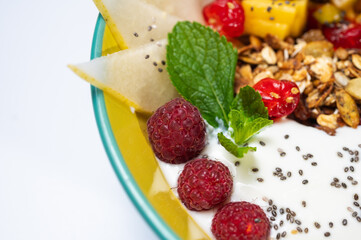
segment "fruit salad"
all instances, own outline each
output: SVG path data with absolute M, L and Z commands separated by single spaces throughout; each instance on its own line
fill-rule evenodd
M 361 92 L 361 1 L 351 0 L 313 1 L 261 0 L 257 1 L 243 0 L 172 1 L 162 0 L 95 0 L 96 5 L 106 21 L 117 44 L 124 50 L 81 64 L 69 66 L 73 71 L 93 85 L 114 96 L 129 107 L 130 111 L 148 114 L 147 131 L 150 146 L 174 194 L 192 217 L 212 239 L 266 240 L 271 239 L 356 239 L 360 233 L 361 217 L 359 174 Z M 142 13 L 142 17 L 133 13 L 135 8 Z

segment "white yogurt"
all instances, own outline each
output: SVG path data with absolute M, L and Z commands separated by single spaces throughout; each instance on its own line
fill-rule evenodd
M 346 147 L 353 151 L 361 151 L 361 127 L 354 129 L 348 127 L 338 128 L 336 136 L 330 136 L 323 132 L 314 128 L 301 125 L 291 120 L 282 120 L 267 128 L 258 135 L 251 139 L 248 145 L 257 147 L 257 151 L 248 153 L 244 158 L 238 159 L 224 149 L 217 141 L 215 130 L 208 129 L 208 143 L 201 155 L 206 155 L 211 159 L 220 161 L 228 166 L 234 178 L 234 187 L 230 201 L 247 201 L 257 204 L 263 208 L 270 219 L 273 212 L 266 212 L 270 206 L 266 199 L 272 199 L 273 204 L 277 206 L 275 221 L 271 221 L 279 229 L 271 228 L 271 238 L 276 239 L 277 233 L 281 234 L 285 231 L 286 235 L 283 239 L 305 239 L 309 240 L 332 239 L 339 240 L 350 239 L 358 239 L 361 234 L 361 223 L 351 214 L 356 211 L 361 218 L 361 208 L 356 206 L 361 200 L 354 201 L 354 195 L 358 194 L 361 199 L 361 161 L 351 163 L 351 158 L 356 159 L 355 154 L 351 155 L 342 148 Z M 169 184 L 173 188 L 176 195 L 177 179 L 185 164 L 177 165 L 167 164 L 159 160 L 160 166 Z M 216 209 L 202 212 L 188 211 L 198 224 L 211 236 L 211 222 Z M 287 214 L 286 207 L 297 214 L 293 220 L 299 220 L 301 225 L 286 219 Z M 279 176 L 274 176 L 277 167 L 282 169 L 283 176 L 288 177 L 282 181 Z M 341 187 L 331 186 L 334 178 L 338 178 Z M 313 154 L 306 161 L 304 157 L 308 154 Z M 298 226 L 302 229 L 302 234 L 296 230 Z M 236 161 L 241 162 L 236 168 L 235 164 Z M 315 227 L 316 222 L 320 224 L 320 228 Z M 280 214 L 280 208 L 284 210 L 284 214 Z M 300 175 L 299 170 L 303 170 L 303 176 Z M 344 218 L 348 224 L 343 225 Z M 338 156 L 338 152 L 342 153 L 342 157 Z M 342 187 L 342 183 L 346 184 L 346 188 Z M 291 177 L 286 176 L 291 171 Z M 308 227 L 308 233 L 303 232 Z M 328 232 L 330 237 L 324 236 Z M 266 143 L 263 147 L 260 142 Z M 360 183 L 355 185 L 354 180 Z M 290 135 L 286 140 L 285 135 Z M 282 219 L 283 225 L 279 226 Z M 331 229 L 330 225 L 331 221 L 333 225 Z M 352 165 L 353 171 L 349 170 Z M 299 151 L 295 148 L 299 146 Z M 307 180 L 307 184 L 302 183 Z

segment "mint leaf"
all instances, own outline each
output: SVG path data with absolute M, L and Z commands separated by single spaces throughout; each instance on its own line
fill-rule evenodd
M 230 125 L 233 130 L 231 134 L 236 144 L 243 144 L 249 140 L 252 136 L 260 132 L 261 129 L 273 123 L 273 121 L 266 118 L 259 117 L 257 118 L 249 117 L 247 118 L 245 113 L 238 110 L 231 110 L 230 115 Z
M 236 145 L 233 141 L 226 137 L 225 137 L 223 133 L 218 133 L 218 139 L 221 144 L 224 148 L 235 156 L 239 158 L 241 158 L 249 151 L 256 151 L 256 148 L 254 147 L 242 146 L 240 147 Z
M 235 70 L 237 59 L 237 52 L 224 36 L 222 37 L 210 28 L 195 22 L 191 23 L 187 22 L 178 22 L 168 36 L 167 55 L 167 69 L 173 84 L 180 94 L 199 109 L 203 117 L 208 123 L 214 127 L 219 127 L 219 120 L 223 121 L 224 126 L 228 128 L 228 114 L 230 111 L 233 100 L 233 89 Z
M 244 86 L 246 87 L 241 88 L 239 92 L 232 103 L 232 109 L 236 109 L 241 111 L 246 119 L 253 119 L 261 117 L 262 118 L 267 118 L 268 120 L 268 111 L 266 107 L 265 107 L 260 94 L 256 90 L 249 86 Z
M 260 132 L 262 128 L 270 125 L 274 122 L 268 119 L 268 111 L 263 102 L 260 94 L 251 87 L 247 86 L 240 89 L 239 94 L 235 98 L 232 104 L 232 108 L 229 114 L 229 124 L 230 128 L 229 131 L 231 138 L 232 136 L 233 141 L 227 138 L 222 134 L 218 134 L 218 138 L 221 145 L 234 155 L 238 157 L 241 157 L 251 149 L 255 151 L 257 149 L 250 147 L 244 147 L 245 143 L 254 135 Z

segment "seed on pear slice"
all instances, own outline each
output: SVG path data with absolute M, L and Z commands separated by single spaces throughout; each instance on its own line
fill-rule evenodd
M 93 0 L 99 11 L 102 15 L 106 22 L 119 46 L 123 49 L 137 47 L 150 42 L 165 39 L 176 23 L 182 19 L 171 15 L 166 12 L 159 9 L 153 5 L 139 0 Z
M 176 90 L 170 80 L 166 68 L 166 40 L 162 40 L 157 42 L 147 44 L 137 48 L 123 50 L 103 57 L 97 58 L 88 62 L 69 66 L 74 72 L 89 83 L 118 98 L 139 112 L 151 113 L 167 102 L 179 96 Z
M 172 15 L 176 16 L 185 20 L 194 21 L 204 24 L 204 19 L 202 13 L 203 8 L 206 4 L 210 2 L 210 0 L 143 0 L 146 2 L 153 5 L 162 10 Z

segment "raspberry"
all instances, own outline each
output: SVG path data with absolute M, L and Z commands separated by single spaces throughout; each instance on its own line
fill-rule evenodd
M 179 163 L 183 163 L 197 156 L 201 152 L 205 145 L 205 124 L 199 112 L 199 110 L 188 102 L 181 98 L 176 98 L 159 108 L 150 118 L 147 123 L 148 136 L 155 155 L 161 160 L 165 162 L 174 164 Z
M 220 208 L 215 215 L 212 221 L 212 232 L 215 236 L 217 240 L 228 240 L 232 239 L 243 240 L 267 240 L 269 236 L 270 232 L 270 224 L 269 220 L 261 208 L 257 205 L 247 202 L 232 202 Z
M 218 31 L 222 35 L 229 37 L 239 37 L 243 33 L 244 29 L 244 23 L 245 19 L 244 14 L 244 10 L 242 6 L 238 0 L 216 0 L 204 7 L 203 11 L 203 15 L 207 25 L 211 26 L 214 30 Z
M 230 196 L 233 185 L 233 180 L 229 170 L 225 165 L 220 162 L 215 161 L 204 158 L 200 158 L 192 161 L 186 164 L 178 179 L 178 193 L 181 200 L 188 209 L 198 211 L 210 209 L 223 202 Z

